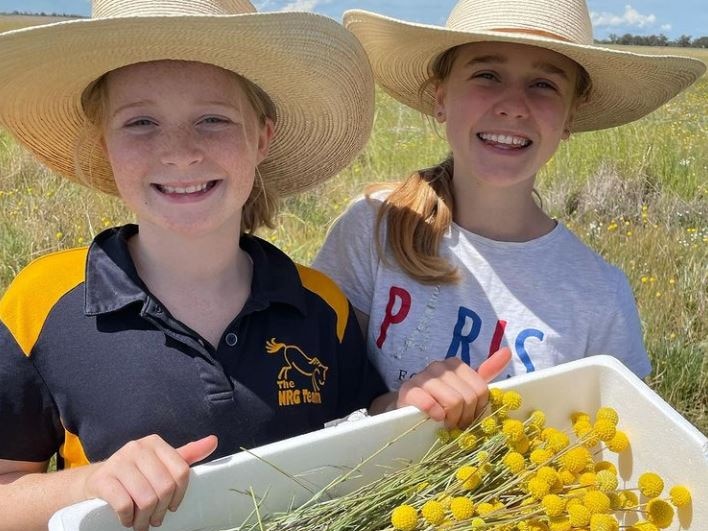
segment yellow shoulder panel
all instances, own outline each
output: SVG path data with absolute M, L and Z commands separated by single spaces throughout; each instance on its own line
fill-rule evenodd
M 77 468 L 78 467 L 90 464 L 84 450 L 83 445 L 79 437 L 65 429 L 65 442 L 59 449 L 59 454 L 63 457 L 65 469 Z
M 30 356 L 33 347 L 38 338 L 45 321 L 53 306 L 69 291 L 84 281 L 87 248 L 80 248 L 50 254 L 34 260 L 17 275 L 0 301 L 0 319 L 7 327 L 26 356 Z
M 296 264 L 301 281 L 304 287 L 317 295 L 321 298 L 335 311 L 337 318 L 337 336 L 340 342 L 343 340 L 349 316 L 349 307 L 347 299 L 335 282 L 324 274 L 311 268 Z

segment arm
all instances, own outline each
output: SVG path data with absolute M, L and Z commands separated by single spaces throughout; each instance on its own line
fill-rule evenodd
M 129 442 L 106 461 L 79 468 L 46 474 L 47 463 L 0 460 L 0 514 L 4 515 L 0 522 L 0 531 L 27 530 L 46 530 L 48 521 L 52 514 L 62 507 L 91 498 L 102 497 L 116 512 L 122 524 L 127 527 L 133 526 L 136 531 L 147 531 L 149 526 L 160 526 L 167 510 L 175 511 L 185 493 L 189 476 L 189 465 L 205 458 L 216 448 L 216 437 L 209 436 L 176 449 L 172 448 L 158 436 L 152 435 L 136 441 Z M 17 510 L 18 506 L 31 509 Z
M 496 377 L 504 368 L 511 359 L 511 351 L 505 347 L 496 352 L 475 371 L 457 358 L 450 358 L 440 361 L 434 361 L 423 370 L 401 385 L 399 391 L 385 394 L 376 398 L 370 406 L 370 413 L 375 414 L 409 405 L 415 406 L 435 420 L 445 421 L 446 425 L 464 427 L 469 426 L 481 412 L 486 404 L 488 396 L 487 383 Z

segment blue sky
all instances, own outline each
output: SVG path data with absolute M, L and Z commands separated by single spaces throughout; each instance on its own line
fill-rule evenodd
M 655 34 L 662 33 L 673 39 L 684 34 L 696 37 L 708 35 L 708 3 L 704 0 L 629 0 L 625 2 L 614 0 L 588 0 L 596 38 L 604 38 L 611 33 Z M 443 24 L 456 0 L 254 0 L 254 4 L 261 10 L 299 10 L 314 11 L 341 20 L 342 11 L 353 8 L 367 9 L 405 20 L 434 24 Z M 0 12 L 10 12 L 14 10 L 41 12 L 61 12 L 85 15 L 90 15 L 90 0 L 0 0 Z

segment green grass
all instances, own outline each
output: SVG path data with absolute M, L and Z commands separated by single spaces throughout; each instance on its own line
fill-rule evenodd
M 654 366 L 649 385 L 704 433 L 708 433 L 708 307 L 708 222 L 708 150 L 704 144 L 708 134 L 708 80 L 704 78 L 653 115 L 616 129 L 576 135 L 563 144 L 536 182 L 547 211 L 569 225 L 585 242 L 627 273 L 636 297 L 644 327 L 645 341 Z M 6 137 L 0 134 L 0 290 L 4 289 L 16 273 L 30 260 L 49 251 L 86 244 L 102 228 L 132 219 L 119 201 L 69 183 L 46 172 Z M 426 119 L 379 93 L 375 126 L 368 148 L 340 175 L 308 193 L 286 200 L 276 229 L 262 233 L 303 264 L 311 263 L 331 220 L 343 211 L 349 201 L 369 182 L 400 179 L 413 169 L 437 163 L 446 153 L 446 145 Z M 681 49 L 667 53 L 695 52 Z

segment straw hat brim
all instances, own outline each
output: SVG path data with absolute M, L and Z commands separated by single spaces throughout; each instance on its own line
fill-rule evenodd
M 81 105 L 81 95 L 87 86 L 106 72 L 135 63 L 157 60 L 185 60 L 213 64 L 235 72 L 255 83 L 269 95 L 278 110 L 275 133 L 267 159 L 258 166 L 263 179 L 269 181 L 282 196 L 306 190 L 332 176 L 348 165 L 365 144 L 370 133 L 373 119 L 374 82 L 365 52 L 354 36 L 332 19 L 311 13 L 255 13 L 223 16 L 164 16 L 74 20 L 0 34 L 0 122 L 49 167 L 70 179 L 79 182 L 75 162 L 90 178 L 89 185 L 111 194 L 117 194 L 110 167 L 99 148 L 88 146 L 77 152 L 77 143 L 87 121 Z
M 429 77 L 428 68 L 432 60 L 450 48 L 467 43 L 493 41 L 525 44 L 552 50 L 573 60 L 585 68 L 593 82 L 589 100 L 578 108 L 572 126 L 573 131 L 597 130 L 620 125 L 636 120 L 650 113 L 672 98 L 700 77 L 707 67 L 697 59 L 664 55 L 644 55 L 596 46 L 575 44 L 533 34 L 498 31 L 474 32 L 455 31 L 442 27 L 408 22 L 361 10 L 351 10 L 344 13 L 344 25 L 358 37 L 367 53 L 377 82 L 386 92 L 406 105 L 429 115 L 433 115 L 434 101 L 433 87 L 428 87 L 421 96 L 420 88 Z

